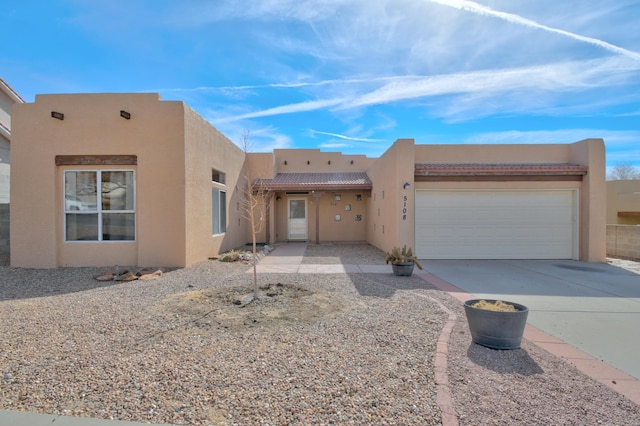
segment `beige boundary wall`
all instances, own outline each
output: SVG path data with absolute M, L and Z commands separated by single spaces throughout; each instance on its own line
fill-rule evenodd
M 634 225 L 624 225 L 608 224 L 606 227 L 607 255 L 609 256 L 635 260 L 640 260 L 640 226 Z
M 606 182 L 607 198 L 607 224 L 636 225 L 640 225 L 640 180 L 614 180 Z

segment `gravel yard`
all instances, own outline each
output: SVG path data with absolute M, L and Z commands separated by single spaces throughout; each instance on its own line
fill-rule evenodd
M 395 277 L 390 274 L 260 274 L 263 299 L 242 307 L 236 304 L 238 287 L 251 285 L 246 264 L 209 261 L 187 268 L 168 272 L 156 280 L 101 284 L 92 278 L 105 269 L 79 268 L 40 270 L 0 267 L 0 409 L 130 420 L 155 423 L 208 425 L 257 424 L 281 425 L 334 424 L 441 424 L 434 373 L 434 360 L 438 338 L 449 317 L 442 304 L 456 317 L 449 344 L 448 379 L 459 424 L 593 424 L 640 425 L 640 407 L 587 377 L 568 364 L 525 341 L 520 351 L 495 351 L 471 344 L 461 303 L 416 277 Z M 375 248 L 364 246 L 309 246 L 303 262 L 321 264 L 341 263 L 384 264 L 384 254 Z

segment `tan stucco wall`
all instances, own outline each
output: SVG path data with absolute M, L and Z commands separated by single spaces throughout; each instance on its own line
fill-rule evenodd
M 569 144 L 482 144 L 454 145 L 442 144 L 444 145 L 416 145 L 416 151 L 415 155 L 416 163 L 499 163 L 503 162 L 512 163 L 539 163 L 552 162 L 565 163 L 570 161 Z
M 363 155 L 344 155 L 338 152 L 322 152 L 318 149 L 274 149 L 275 163 L 275 173 L 299 173 L 322 172 L 359 172 L 366 171 L 371 164 L 375 163 L 378 160 L 374 158 L 369 158 Z M 286 160 L 287 164 L 283 164 Z
M 588 167 L 588 173 L 583 177 L 580 201 L 580 260 L 591 262 L 606 262 L 606 179 L 605 148 L 603 139 L 588 139 L 567 145 L 569 149 L 569 163 L 578 164 Z
M 212 186 L 227 190 L 227 208 L 231 211 L 238 203 L 239 192 L 236 188 L 243 174 L 244 152 L 183 103 L 160 101 L 158 94 L 83 94 L 79 95 L 38 95 L 35 103 L 15 107 L 13 158 L 15 167 L 12 194 L 33 194 L 29 197 L 19 196 L 11 211 L 12 225 L 12 265 L 26 267 L 135 265 L 144 266 L 187 266 L 246 242 L 246 222 L 236 222 L 236 213 L 228 212 L 227 234 L 212 236 Z M 135 171 L 136 185 L 136 242 L 64 242 L 63 175 L 65 170 L 98 169 L 131 169 Z M 134 166 L 55 166 L 55 155 L 136 155 L 138 164 Z M 212 168 L 226 173 L 226 186 L 212 183 Z M 51 118 L 51 110 L 65 113 L 64 121 Z M 131 120 L 120 118 L 119 110 L 131 112 Z
M 372 181 L 373 185 L 372 195 L 368 209 L 367 240 L 373 245 L 384 251 L 390 251 L 393 247 L 406 245 L 413 248 L 415 244 L 415 235 L 414 231 L 415 221 L 413 213 L 415 209 L 414 183 L 415 147 L 413 139 L 398 139 L 367 171 L 368 175 Z M 409 188 L 404 188 L 404 183 L 409 183 Z
M 37 95 L 35 103 L 23 104 L 14 106 L 12 193 L 15 198 L 11 211 L 11 261 L 13 266 L 30 267 L 44 267 L 90 265 L 154 265 L 179 266 L 185 263 L 184 128 L 184 104 L 180 102 L 160 102 L 157 94 L 83 94 L 79 95 Z M 136 226 L 137 238 L 135 242 L 64 242 L 63 170 L 97 169 L 95 166 L 55 166 L 55 155 L 138 155 L 138 166 L 107 166 L 102 169 L 134 169 L 136 179 Z M 64 121 L 51 118 L 51 110 L 65 113 Z M 131 113 L 131 120 L 125 120 L 118 115 L 121 109 Z
M 187 106 L 185 112 L 185 178 L 183 183 L 185 187 L 185 199 L 182 206 L 186 220 L 186 265 L 205 260 L 222 252 L 243 245 L 249 241 L 247 222 L 242 216 L 243 199 L 247 180 L 247 170 L 244 166 L 246 153 Z M 223 235 L 212 236 L 212 188 L 225 190 L 227 203 L 227 232 Z M 226 182 L 224 185 L 212 183 L 212 169 L 225 173 Z
M 607 208 L 607 224 L 640 225 L 640 216 L 636 217 L 619 217 L 617 212 L 640 212 L 640 180 L 614 180 L 606 182 L 607 200 L 606 204 Z

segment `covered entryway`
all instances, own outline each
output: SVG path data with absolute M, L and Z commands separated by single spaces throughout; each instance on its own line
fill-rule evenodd
M 320 172 L 296 173 L 279 173 L 272 179 L 257 178 L 253 184 L 254 188 L 266 191 L 273 195 L 271 198 L 273 205 L 269 211 L 274 215 L 274 225 L 272 235 L 276 235 L 276 241 L 313 241 L 317 244 L 322 241 L 365 241 L 367 233 L 366 224 L 366 200 L 371 192 L 372 185 L 371 181 L 365 172 Z M 327 165 L 333 164 L 329 159 Z
M 427 259 L 578 259 L 578 237 L 577 190 L 416 190 L 416 219 L 415 228 L 417 257 Z

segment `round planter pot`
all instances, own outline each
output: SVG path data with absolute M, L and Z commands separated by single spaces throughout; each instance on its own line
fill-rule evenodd
M 411 276 L 415 265 L 413 262 L 404 262 L 400 263 L 392 263 L 392 268 L 394 275 L 399 276 Z
M 523 305 L 506 301 L 504 302 L 514 306 L 519 311 L 515 312 L 500 312 L 477 308 L 471 306 L 475 303 L 481 300 L 485 300 L 489 302 L 494 302 L 497 300 L 483 299 L 473 299 L 465 302 L 464 305 L 466 315 L 473 342 L 489 348 L 506 350 L 520 348 L 528 313 L 528 308 Z

